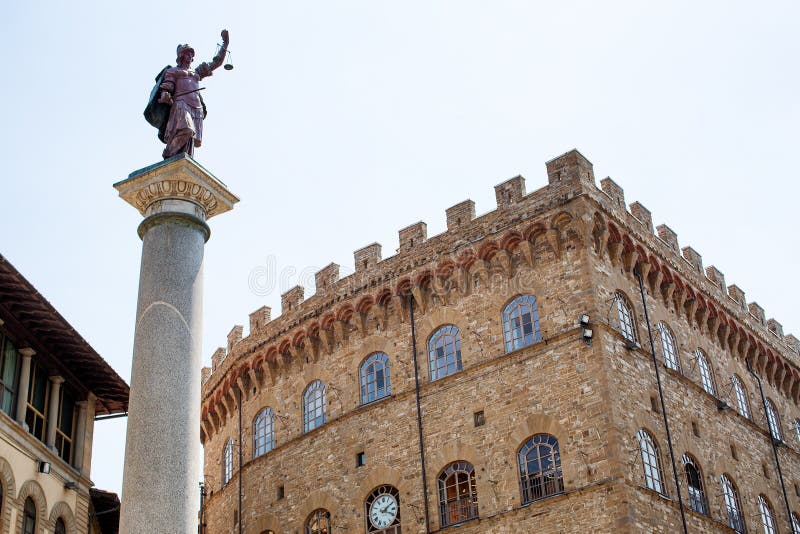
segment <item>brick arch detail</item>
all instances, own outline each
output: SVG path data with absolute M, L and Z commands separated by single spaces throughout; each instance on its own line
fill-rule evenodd
M 20 488 L 17 498 L 19 512 L 17 516 L 17 531 L 22 532 L 23 514 L 25 500 L 29 497 L 34 501 L 37 509 L 37 518 L 35 532 L 34 534 L 44 534 L 47 517 L 47 504 L 44 492 L 39 483 L 34 480 L 27 480 Z
M 49 526 L 51 529 L 55 529 L 56 521 L 60 518 L 64 521 L 67 534 L 78 534 L 76 521 L 72 510 L 67 503 L 63 501 L 59 501 L 52 508 L 49 519 Z
M 331 515 L 331 520 L 332 524 L 337 523 L 336 513 L 337 509 L 336 502 L 329 494 L 320 490 L 316 490 L 307 496 L 301 509 L 300 517 L 303 521 L 303 525 L 305 526 L 305 522 L 311 513 L 318 509 L 326 509 Z
M 362 507 L 366 499 L 373 490 L 380 486 L 389 485 L 397 488 L 401 495 L 401 505 L 404 499 L 416 489 L 408 480 L 404 478 L 401 472 L 391 467 L 379 466 L 372 469 L 369 473 L 358 485 L 359 489 L 357 494 L 358 502 L 354 503 Z
M 275 534 L 283 534 L 283 530 L 278 518 L 272 514 L 265 512 L 257 518 L 252 530 L 252 534 L 260 534 L 265 531 L 271 530 L 275 532 Z
M 361 364 L 366 357 L 376 352 L 382 352 L 388 355 L 392 362 L 397 355 L 392 352 L 393 344 L 390 337 L 383 335 L 371 335 L 363 339 L 360 345 L 359 351 L 353 354 L 351 360 L 351 369 L 357 372 Z M 393 365 L 392 370 L 395 370 Z
M 0 456 L 0 478 L 3 488 L 3 495 L 0 504 L 1 509 L 0 520 L 0 524 L 2 532 L 11 532 L 11 509 L 15 499 L 16 489 L 16 485 L 13 471 L 8 461 Z

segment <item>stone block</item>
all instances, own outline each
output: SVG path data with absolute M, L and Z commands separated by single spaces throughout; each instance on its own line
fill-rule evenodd
M 726 293 L 726 288 L 724 274 L 717 269 L 717 268 L 713 266 L 706 267 L 706 275 L 708 279 L 724 293 Z
M 230 353 L 233 348 L 237 344 L 242 340 L 243 336 L 243 325 L 235 325 L 231 330 L 227 336 L 227 349 Z
M 316 273 L 315 278 L 316 290 L 317 294 L 325 294 L 339 279 L 339 265 L 335 263 L 331 263 Z
M 566 181 L 579 181 L 594 184 L 593 164 L 578 151 L 574 149 L 547 162 L 546 165 L 549 184 L 555 184 Z
M 728 291 L 729 297 L 739 305 L 743 309 L 747 309 L 745 292 L 735 284 L 728 286 Z
M 249 315 L 250 335 L 251 335 L 259 329 L 266 325 L 271 319 L 271 308 L 267 306 L 263 306 L 256 310 Z
M 212 356 L 212 372 L 217 369 L 227 356 L 227 349 L 223 347 L 218 347 Z
M 201 383 L 206 383 L 210 377 L 212 371 L 210 367 L 204 366 L 201 370 Z
M 784 337 L 782 325 L 773 318 L 770 318 L 767 322 L 767 328 L 776 335 L 780 338 Z
M 748 308 L 750 313 L 760 324 L 765 325 L 765 314 L 764 309 L 755 301 L 748 304 Z

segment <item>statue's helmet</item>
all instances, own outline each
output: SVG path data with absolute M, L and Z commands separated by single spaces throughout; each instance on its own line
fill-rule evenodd
M 193 48 L 188 44 L 180 44 L 177 46 L 176 53 L 176 58 L 180 58 L 181 54 L 186 51 L 189 50 L 194 55 L 195 52 Z

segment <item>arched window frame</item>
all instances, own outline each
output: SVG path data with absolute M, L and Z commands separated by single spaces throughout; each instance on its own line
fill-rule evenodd
M 316 380 L 309 384 L 303 394 L 303 416 L 304 432 L 308 432 L 325 424 L 326 420 L 326 394 L 324 382 Z
M 664 364 L 667 368 L 680 372 L 681 372 L 681 366 L 674 335 L 669 327 L 663 322 L 659 322 L 658 327 Z
M 440 526 L 443 527 L 464 522 L 478 517 L 478 500 L 476 480 L 474 468 L 468 461 L 458 461 L 450 464 L 442 471 L 438 478 L 440 513 Z
M 429 353 L 429 364 L 430 380 L 434 381 L 462 370 L 461 345 L 459 328 L 454 325 L 444 325 L 436 330 L 431 336 L 428 343 Z
M 713 370 L 710 361 L 704 352 L 698 348 L 695 352 L 695 356 L 697 360 L 698 368 L 700 376 L 700 382 L 703 389 L 712 396 L 716 396 L 716 389 Z
M 634 343 L 638 343 L 638 337 L 635 317 L 631 303 L 620 291 L 616 291 L 614 298 L 618 314 L 619 326 L 619 331 L 627 341 Z
M 400 498 L 400 493 L 394 486 L 388 485 L 382 485 L 373 490 L 364 502 L 365 507 L 366 534 L 401 534 Z M 389 525 L 382 529 L 374 526 L 370 520 L 370 513 L 372 504 L 376 499 L 385 494 L 391 495 L 397 504 L 398 508 L 394 521 Z
M 306 520 L 305 525 L 305 534 L 331 534 L 331 515 L 328 510 L 320 508 L 313 511 Z
M 779 414 L 774 404 L 771 399 L 767 398 L 765 403 L 767 422 L 773 438 L 779 441 L 783 441 L 783 437 Z
M 737 403 L 737 412 L 745 418 L 750 419 L 750 409 L 746 390 L 741 380 L 737 375 L 733 375 L 731 379 Z
M 504 332 L 505 349 L 507 353 L 535 343 L 542 340 L 537 302 L 535 296 L 529 295 L 520 295 L 511 300 L 504 308 L 502 316 Z
M 233 441 L 230 437 L 224 445 L 222 459 L 222 486 L 226 485 L 232 477 L 233 473 Z
M 361 404 L 367 404 L 381 399 L 391 395 L 390 372 L 389 356 L 382 352 L 376 352 L 366 357 L 360 366 L 360 382 Z
M 555 436 L 548 434 L 537 434 L 532 436 L 521 445 L 517 454 L 520 481 L 521 501 L 523 505 L 554 495 L 561 494 L 564 490 L 563 477 L 558 440 Z
M 792 512 L 791 517 L 792 534 L 800 534 L 800 518 L 796 513 Z
M 686 477 L 687 489 L 689 497 L 689 508 L 698 513 L 705 515 L 709 515 L 709 511 L 707 499 L 705 492 L 702 471 L 699 465 L 694 458 L 688 454 L 684 454 L 682 459 L 684 466 L 684 473 Z
M 64 521 L 60 516 L 56 521 L 54 530 L 54 534 L 67 534 L 67 532 L 66 525 Z
M 257 415 L 253 423 L 253 457 L 255 458 L 271 451 L 274 447 L 274 415 L 273 410 L 269 407 L 264 407 Z
M 637 434 L 640 450 L 646 487 L 666 496 L 664 481 L 664 475 L 661 461 L 659 447 L 654 437 L 646 429 L 640 429 Z
M 764 534 L 776 534 L 777 531 L 775 525 L 774 513 L 768 499 L 763 495 L 759 495 L 757 500 L 761 522 L 764 532 Z
M 723 496 L 727 514 L 728 525 L 738 533 L 746 533 L 746 527 L 744 518 L 736 487 L 734 483 L 726 473 L 721 476 L 721 483 L 723 492 Z
M 27 497 L 24 502 L 22 530 L 20 534 L 35 534 L 37 527 L 37 512 L 35 503 L 31 497 Z

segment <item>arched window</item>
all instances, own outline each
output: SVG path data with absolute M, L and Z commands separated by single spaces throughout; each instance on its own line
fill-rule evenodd
M 626 298 L 621 292 L 616 292 L 614 300 L 615 300 L 618 313 L 620 331 L 625 338 L 632 343 L 636 343 L 637 339 L 635 318 L 630 304 Z
M 233 440 L 229 439 L 225 444 L 223 451 L 222 464 L 222 482 L 223 486 L 229 482 L 232 477 L 233 471 Z
M 767 499 L 762 495 L 758 495 L 758 505 L 762 526 L 765 534 L 775 534 L 776 532 L 774 517 L 771 507 Z
M 712 395 L 716 395 L 712 368 L 706 356 L 701 349 L 696 349 L 695 354 L 700 375 L 701 385 L 706 392 Z
M 664 365 L 668 368 L 673 370 L 680 371 L 681 368 L 674 337 L 668 326 L 661 321 L 658 325 L 664 361 Z
M 780 418 L 776 409 L 773 403 L 770 399 L 766 399 L 766 414 L 769 427 L 773 438 L 783 442 L 782 432 L 780 422 Z
M 441 527 L 455 524 L 478 517 L 478 506 L 476 480 L 473 466 L 465 461 L 458 461 L 448 465 L 440 475 L 438 479 L 440 510 L 440 519 Z
M 531 295 L 521 295 L 512 300 L 504 309 L 503 314 L 504 335 L 506 352 L 510 352 L 532 344 L 541 340 L 541 336 L 538 311 L 535 297 Z
M 380 352 L 376 352 L 364 360 L 360 367 L 360 381 L 361 401 L 363 405 L 390 395 L 391 394 L 390 383 L 390 378 L 389 357 L 384 353 Z
M 737 375 L 733 375 L 732 379 L 733 388 L 735 393 L 737 404 L 737 410 L 739 414 L 746 418 L 750 419 L 750 411 L 746 391 L 741 381 Z
M 703 484 L 702 472 L 693 457 L 687 454 L 682 457 L 686 478 L 689 497 L 689 507 L 694 511 L 708 516 L 708 506 Z
M 439 379 L 454 373 L 462 369 L 462 365 L 459 329 L 455 326 L 451 325 L 440 327 L 431 337 L 429 343 L 429 357 L 430 377 L 432 381 Z
M 520 477 L 522 504 L 526 504 L 542 498 L 560 493 L 564 490 L 558 441 L 555 437 L 549 434 L 536 434 L 530 438 L 523 444 L 518 453 L 518 462 Z
M 637 435 L 642 459 L 646 485 L 648 488 L 665 495 L 663 483 L 664 478 L 660 458 L 659 450 L 655 440 L 646 430 L 640 429 Z
M 793 534 L 800 534 L 800 517 L 798 517 L 796 513 L 793 512 L 791 515 L 792 533 Z
M 54 532 L 54 534 L 67 534 L 66 526 L 62 518 L 59 517 L 56 522 Z
M 305 534 L 331 534 L 331 513 L 324 509 L 317 509 L 312 512 L 306 520 L 305 529 Z
M 253 426 L 253 458 L 257 457 L 271 451 L 274 447 L 274 415 L 271 407 L 266 407 L 259 412 L 254 421 Z
M 36 530 L 36 516 L 37 512 L 35 502 L 29 497 L 27 497 L 24 504 L 23 517 L 22 534 L 34 534 Z
M 308 432 L 322 425 L 326 422 L 326 410 L 325 387 L 323 383 L 319 380 L 315 380 L 308 386 L 303 395 L 303 410 L 304 432 Z
M 738 533 L 746 533 L 744 518 L 742 514 L 737 491 L 735 485 L 727 475 L 723 474 L 721 478 L 721 483 L 723 491 L 723 495 L 727 513 L 728 525 Z
M 401 534 L 401 523 L 399 501 L 400 497 L 399 492 L 395 487 L 388 485 L 384 485 L 375 489 L 368 497 L 365 502 L 366 533 L 371 534 L 376 533 L 385 534 Z

